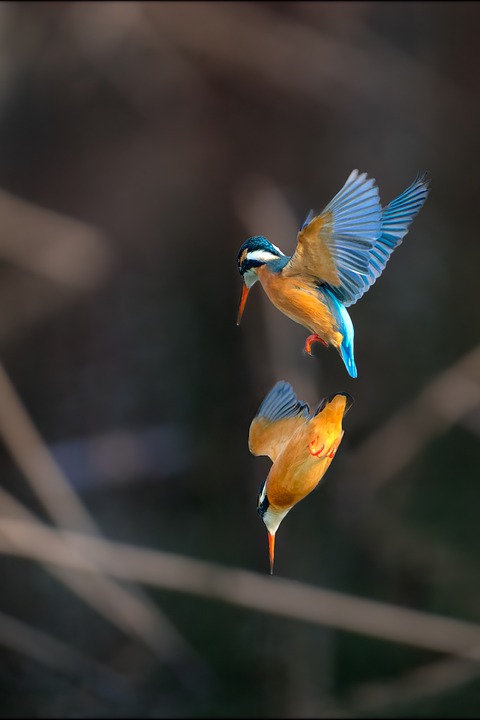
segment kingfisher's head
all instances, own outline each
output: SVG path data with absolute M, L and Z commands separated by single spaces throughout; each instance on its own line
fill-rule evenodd
M 254 236 L 247 239 L 240 248 L 237 259 L 238 268 L 244 282 L 237 321 L 237 326 L 240 322 L 247 297 L 250 289 L 258 279 L 257 273 L 258 268 L 274 260 L 284 257 L 283 253 L 263 236 Z
M 267 494 L 267 485 L 266 480 L 261 484 L 257 499 L 257 511 L 264 523 L 268 532 L 270 567 L 270 573 L 273 574 L 275 543 L 275 535 L 278 528 L 283 519 L 292 507 L 288 507 L 283 509 L 271 507 Z

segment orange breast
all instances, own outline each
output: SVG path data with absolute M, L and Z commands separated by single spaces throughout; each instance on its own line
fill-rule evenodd
M 331 463 L 331 458 L 319 459 L 311 456 L 308 445 L 308 434 L 304 431 L 299 431 L 287 445 L 272 467 L 267 479 L 266 488 L 270 504 L 277 509 L 283 510 L 293 506 L 314 490 Z
M 292 320 L 302 325 L 312 332 L 316 333 L 328 343 L 338 348 L 343 338 L 328 307 L 322 300 L 321 294 L 313 284 L 309 284 L 308 280 L 298 276 L 286 277 L 279 273 L 272 273 L 266 265 L 258 268 L 257 275 L 268 297 L 275 306 Z
M 271 505 L 276 509 L 283 510 L 290 508 L 301 500 L 315 488 L 329 467 L 343 436 L 342 421 L 346 404 L 346 399 L 344 395 L 339 394 L 324 407 L 322 411 L 296 430 L 287 442 L 271 468 L 266 484 L 267 495 Z M 323 448 L 328 455 L 319 458 L 312 455 L 311 448 L 312 442 L 316 448 Z

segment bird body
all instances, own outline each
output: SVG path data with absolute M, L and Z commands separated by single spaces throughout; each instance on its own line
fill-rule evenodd
M 322 295 L 322 291 L 307 277 L 298 276 L 293 279 L 284 277 L 280 272 L 272 272 L 267 264 L 257 271 L 257 276 L 271 302 L 282 312 L 296 322 L 306 327 L 313 333 L 317 333 L 323 337 L 331 338 L 332 343 L 336 348 L 340 345 L 343 338 L 341 333 L 337 328 L 337 324 L 334 317 Z
M 340 354 L 350 375 L 356 378 L 357 372 L 354 357 L 354 328 L 346 308 L 357 301 L 380 276 L 392 252 L 402 241 L 412 221 L 423 205 L 428 195 L 428 182 L 425 176 L 418 178 L 398 197 L 385 208 L 381 207 L 378 191 L 374 180 L 354 169 L 343 187 L 318 216 L 308 215 L 297 236 L 297 245 L 293 256 L 287 256 L 263 236 L 250 237 L 241 247 L 237 259 L 239 271 L 244 281 L 237 322 L 239 324 L 250 288 L 259 281 L 273 304 L 288 317 L 310 330 L 312 334 L 306 339 L 305 350 L 310 353 L 311 344 L 318 341 L 336 348 Z
M 281 274 L 281 271 L 272 271 L 266 264 L 258 269 L 257 276 L 272 304 L 292 320 L 302 325 L 326 344 L 331 344 L 344 358 L 346 366 L 351 369 L 351 373 L 355 378 L 356 370 L 353 355 L 353 328 L 349 315 L 327 288 L 319 287 L 311 277 L 298 275 L 292 278 Z
M 342 420 L 353 401 L 347 393 L 338 393 L 325 398 L 311 417 L 308 405 L 299 401 L 290 385 L 281 380 L 270 391 L 261 405 L 250 427 L 249 436 L 249 448 L 253 455 L 268 455 L 273 462 L 270 472 L 261 487 L 258 498 L 258 510 L 267 528 L 269 535 L 271 571 L 273 573 L 274 542 L 275 534 L 285 515 L 300 501 L 315 489 L 330 465 L 343 437 Z

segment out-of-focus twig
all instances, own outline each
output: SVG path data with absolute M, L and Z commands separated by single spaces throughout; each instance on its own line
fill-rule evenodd
M 78 497 L 72 489 L 31 421 L 4 368 L 0 363 L 0 435 L 50 516 L 61 527 L 71 528 L 98 535 L 98 529 Z M 144 593 L 135 592 L 133 588 L 125 588 L 109 578 L 102 576 L 102 571 L 96 568 L 95 559 L 92 555 L 88 562 L 92 575 L 88 580 L 88 587 L 83 577 L 68 573 L 68 585 L 99 611 L 104 617 L 118 625 L 125 632 L 146 645 L 157 657 L 178 669 L 182 677 L 181 658 L 197 665 L 199 670 L 203 669 L 203 664 L 183 638 Z M 0 505 L 7 506 L 17 514 L 24 514 L 16 502 L 1 489 Z M 82 555 L 82 549 L 72 548 L 73 554 Z M 62 579 L 65 580 L 65 568 L 62 572 Z
M 15 461 L 50 516 L 58 525 L 95 534 L 97 533 L 96 527 L 77 495 L 72 489 L 37 431 L 7 374 L 4 367 L 0 363 L 0 435 Z
M 4 341 L 51 314 L 61 305 L 82 293 L 90 291 L 104 279 L 112 264 L 112 257 L 106 239 L 100 231 L 86 223 L 43 208 L 0 189 L 0 212 L 2 219 L 0 230 L 0 259 L 5 261 L 0 289 L 0 337 Z
M 54 637 L 0 611 L 0 644 L 10 648 L 49 667 L 60 674 L 70 676 L 76 679 L 80 676 L 95 693 L 106 695 L 110 698 L 113 694 L 123 696 L 133 689 L 129 687 L 129 681 L 125 678 L 118 675 L 108 668 Z
M 5 517 L 0 520 L 0 551 L 21 556 L 42 562 L 47 561 L 88 573 L 93 569 L 89 558 L 94 557 L 99 568 L 117 578 L 218 600 L 263 612 L 358 633 L 381 639 L 454 655 L 476 661 L 480 661 L 480 625 L 378 602 L 275 577 L 264 577 L 248 571 L 226 569 L 218 565 L 160 551 L 139 548 L 126 544 L 112 542 L 76 533 L 58 532 L 36 522 L 27 522 Z
M 390 681 L 369 682 L 355 687 L 348 695 L 346 706 L 355 716 L 374 713 L 384 713 L 392 707 L 397 708 L 410 704 L 450 691 L 475 679 L 480 675 L 480 663 L 456 658 L 447 658 L 415 669 Z
M 38 206 L 0 190 L 0 214 L 2 221 L 0 232 L 0 257 L 13 264 L 47 279 L 67 289 L 79 291 L 90 290 L 103 278 L 111 262 L 110 252 L 105 239 L 101 232 L 86 223 L 65 216 Z
M 71 555 L 84 569 L 90 571 L 88 576 L 77 573 L 77 569 L 52 563 L 48 557 L 44 557 L 42 564 L 45 570 L 82 599 L 105 619 L 133 638 L 139 639 L 151 649 L 162 661 L 175 664 L 185 656 L 174 632 L 166 619 L 164 626 L 162 613 L 157 613 L 155 606 L 150 613 L 150 602 L 137 601 L 136 596 L 109 578 L 104 576 L 96 566 L 94 558 L 84 558 L 81 550 L 71 546 L 70 551 Z M 0 488 L 0 511 L 10 517 L 34 523 L 36 519 L 27 509 L 2 488 Z M 63 542 L 70 542 L 65 537 Z M 152 633 L 152 641 L 148 638 Z M 189 657 L 188 646 L 186 656 Z

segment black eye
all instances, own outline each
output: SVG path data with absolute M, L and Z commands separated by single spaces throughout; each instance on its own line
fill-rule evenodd
M 269 506 L 269 501 L 265 493 L 263 500 L 261 499 L 266 481 L 264 481 L 261 486 L 257 498 L 257 511 L 262 517 Z

